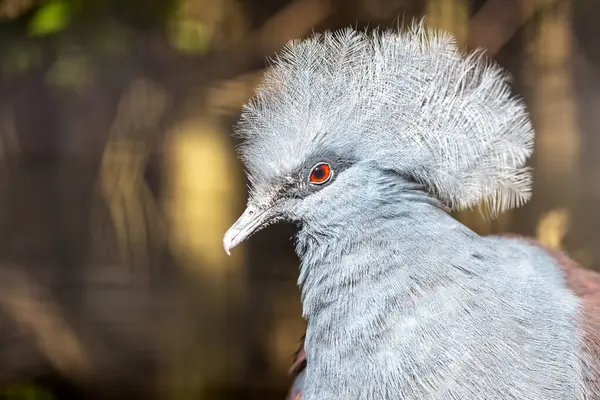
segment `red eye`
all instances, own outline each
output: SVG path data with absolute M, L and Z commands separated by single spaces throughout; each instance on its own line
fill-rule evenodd
M 319 163 L 313 167 L 310 173 L 309 179 L 311 183 L 318 184 L 322 184 L 326 182 L 330 179 L 332 175 L 332 171 L 330 165 L 326 163 Z

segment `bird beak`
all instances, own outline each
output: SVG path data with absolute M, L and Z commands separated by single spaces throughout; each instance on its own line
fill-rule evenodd
M 223 238 L 223 246 L 226 253 L 230 256 L 230 250 L 232 249 L 244 241 L 263 226 L 270 221 L 275 214 L 271 208 L 260 208 L 253 205 L 249 205 L 244 212 L 234 224 L 228 229 Z

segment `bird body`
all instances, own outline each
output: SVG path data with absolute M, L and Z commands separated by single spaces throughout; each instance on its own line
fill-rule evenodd
M 589 399 L 597 398 L 600 388 L 600 370 L 597 365 L 600 360 L 600 274 L 581 267 L 560 250 L 548 248 L 533 239 L 510 234 L 504 234 L 500 237 L 511 237 L 525 246 L 532 246 L 544 251 L 546 256 L 550 256 L 558 266 L 569 290 L 577 297 L 580 303 L 580 308 L 578 324 L 583 335 L 583 346 L 589 364 L 584 367 L 586 393 Z M 304 391 L 306 371 L 306 359 L 305 342 L 303 337 L 301 345 L 294 358 L 294 363 L 289 372 L 293 378 L 294 382 L 288 393 L 286 400 L 301 400 Z
M 347 30 L 290 43 L 277 57 L 254 98 L 244 108 L 237 132 L 246 140 L 240 150 L 252 186 L 247 209 L 223 237 L 226 252 L 256 232 L 281 218 L 298 223 L 296 248 L 299 258 L 303 313 L 308 322 L 306 337 L 307 361 L 303 400 L 356 399 L 598 399 L 600 394 L 590 383 L 600 363 L 581 324 L 582 301 L 570 290 L 556 258 L 543 249 L 514 238 L 481 237 L 451 217 L 447 211 L 486 204 L 492 215 L 521 204 L 530 197 L 530 176 L 525 164 L 533 145 L 533 131 L 524 104 L 511 96 L 502 70 L 477 54 L 464 57 L 449 35 L 426 30 L 421 23 L 404 32 L 377 32 L 370 34 Z
M 580 357 L 581 332 L 578 328 L 578 300 L 568 289 L 553 259 L 541 250 L 512 239 L 483 238 L 475 234 L 440 210 L 418 202 L 400 202 L 392 209 L 398 212 L 398 216 L 378 214 L 383 220 L 360 223 L 361 232 L 347 232 L 347 241 L 338 240 L 334 249 L 308 244 L 301 230 L 299 234 L 303 311 L 309 322 L 306 337 L 308 363 L 304 399 L 377 399 L 406 398 L 441 399 L 583 399 L 585 391 L 583 366 Z

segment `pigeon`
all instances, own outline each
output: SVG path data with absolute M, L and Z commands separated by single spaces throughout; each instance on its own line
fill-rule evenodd
M 481 51 L 463 53 L 450 33 L 426 28 L 422 20 L 404 29 L 361 31 L 351 28 L 291 41 L 276 55 L 254 95 L 243 108 L 235 133 L 243 140 L 238 150 L 248 176 L 250 192 L 246 209 L 222 238 L 226 253 L 272 223 L 284 220 L 296 224 L 295 247 L 300 261 L 298 281 L 307 327 L 305 341 L 306 362 L 302 385 L 302 400 L 365 399 L 600 399 L 598 384 L 600 361 L 596 340 L 598 326 L 593 307 L 569 283 L 569 277 L 581 271 L 563 267 L 561 258 L 521 237 L 478 235 L 450 215 L 452 211 L 480 207 L 492 217 L 527 202 L 531 195 L 531 172 L 526 163 L 533 151 L 534 131 L 525 103 L 510 90 L 508 74 Z

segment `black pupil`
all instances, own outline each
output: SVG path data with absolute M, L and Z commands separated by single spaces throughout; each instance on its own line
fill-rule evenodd
M 313 176 L 316 180 L 320 180 L 324 178 L 325 176 L 325 169 L 322 167 L 324 166 L 318 166 L 314 169 L 313 174 Z

